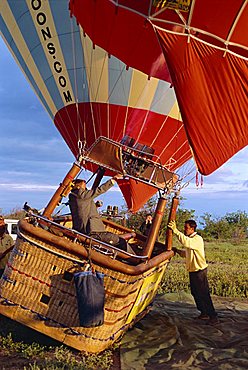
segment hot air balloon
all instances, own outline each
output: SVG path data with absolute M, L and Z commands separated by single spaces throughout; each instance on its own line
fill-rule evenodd
M 24 208 L 28 213 L 28 217 L 19 222 L 19 235 L 1 281 L 0 290 L 0 312 L 77 349 L 92 352 L 100 352 L 114 342 L 137 320 L 146 313 L 155 295 L 168 263 L 173 254 L 168 236 L 166 244 L 157 242 L 156 239 L 166 203 L 166 196 L 177 187 L 181 180 L 175 171 L 183 166 L 192 156 L 167 68 L 164 72 L 164 80 L 149 75 L 135 68 L 130 67 L 108 51 L 94 43 L 70 14 L 68 1 L 21 0 L 17 1 L 6 0 L 1 2 L 1 35 L 38 97 L 75 157 L 75 162 L 41 215 L 25 204 Z M 127 202 L 128 210 L 137 211 L 157 190 L 161 193 L 150 236 L 136 235 L 131 230 L 108 220 L 104 220 L 106 229 L 129 239 L 129 243 L 137 253 L 129 253 L 72 229 L 71 216 L 53 217 L 53 210 L 70 191 L 73 180 L 83 168 L 97 174 L 93 186 L 97 186 L 103 175 L 109 176 L 118 173 L 125 177 L 117 182 Z M 81 325 L 85 315 L 81 317 L 74 277 L 76 273 L 84 273 L 89 266 L 97 274 L 104 275 L 104 320 L 101 326 L 86 327 Z M 178 201 L 175 197 L 172 218 Z
M 179 170 L 192 156 L 192 150 L 198 167 L 203 172 L 195 149 L 203 145 L 196 133 L 194 138 L 188 128 L 192 118 L 182 103 L 178 89 L 186 96 L 187 104 L 193 99 L 189 81 L 185 75 L 185 85 L 178 84 L 177 72 L 170 68 L 172 64 L 180 64 L 179 59 L 172 62 L 165 52 L 166 45 L 161 41 L 163 36 L 146 15 L 155 10 L 160 14 L 164 8 L 164 2 L 151 3 L 143 1 L 133 13 L 128 2 L 121 1 L 119 7 L 108 1 L 71 1 L 69 6 L 69 1 L 20 0 L 16 1 L 6 0 L 1 2 L 1 34 L 17 62 L 75 157 L 75 162 L 41 215 L 26 206 L 29 215 L 19 223 L 19 235 L 0 284 L 0 312 L 77 349 L 89 352 L 99 352 L 111 345 L 131 326 L 146 313 L 155 295 L 172 254 L 169 232 L 165 243 L 158 243 L 156 239 L 164 210 L 167 195 L 179 190 L 182 180 Z M 108 220 L 104 220 L 106 229 L 118 234 L 126 234 L 129 242 L 138 253 L 129 253 L 72 229 L 70 216 L 53 217 L 53 210 L 70 191 L 72 180 L 77 177 L 82 167 L 98 174 L 92 187 L 97 186 L 103 174 L 108 176 L 118 173 L 125 177 L 118 182 L 130 211 L 136 211 L 159 189 L 160 196 L 151 230 L 147 238 Z M 89 266 L 94 276 L 104 275 L 104 320 L 102 325 L 87 327 L 80 324 L 78 298 L 74 282 L 74 275 L 86 273 Z M 169 219 L 174 219 L 178 202 L 176 196 L 173 201 Z M 176 8 L 171 13 L 181 19 L 180 11 Z M 183 124 L 177 102 L 175 92 L 182 112 Z M 212 157 L 203 158 L 204 166 Z M 202 129 L 207 134 L 208 126 L 204 124 Z M 201 125 L 197 123 L 200 132 Z
M 248 69 L 247 65 L 248 55 L 248 4 L 246 0 L 229 1 L 179 0 L 145 0 L 141 2 L 136 2 L 125 0 L 118 1 L 100 0 L 96 2 L 92 0 L 71 0 L 70 5 L 71 11 L 93 41 L 102 47 L 107 47 L 110 53 L 118 57 L 128 65 L 136 68 L 151 76 L 167 80 L 166 71 L 169 70 L 173 86 L 174 86 L 184 125 L 197 167 L 204 176 L 210 174 L 248 144 L 248 128 L 247 124 L 248 114 Z
M 96 45 L 92 41 L 77 24 L 68 12 L 68 2 L 64 1 L 59 5 L 55 2 L 34 1 L 28 2 L 22 1 L 18 7 L 15 2 L 10 1 L 1 3 L 3 20 L 2 35 L 15 58 L 62 136 L 76 158 L 91 147 L 100 136 L 119 143 L 126 137 L 130 137 L 133 144 L 133 149 L 146 151 L 148 155 L 160 164 L 165 165 L 170 171 L 174 171 L 185 163 L 191 157 L 191 153 L 178 108 L 174 90 L 171 86 L 168 70 L 164 81 L 157 78 L 153 78 L 137 69 L 130 68 L 107 51 Z M 136 211 L 156 192 L 156 188 L 152 188 L 127 179 L 120 186 L 126 199 L 128 207 L 131 211 Z M 91 170 L 96 171 L 96 166 L 87 162 L 86 167 Z M 106 170 L 105 175 L 111 175 L 111 169 Z

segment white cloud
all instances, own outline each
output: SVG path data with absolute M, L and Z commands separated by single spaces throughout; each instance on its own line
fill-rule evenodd
M 10 191 L 39 191 L 56 190 L 57 186 L 53 185 L 32 184 L 19 183 L 0 183 L 0 189 L 3 191 L 7 190 Z
M 13 176 L 24 176 L 22 177 L 32 176 L 33 174 L 32 172 L 28 172 L 15 170 L 16 171 L 11 171 L 5 170 L 7 171 L 1 171 L 0 174 L 3 174 L 3 172 L 5 177 L 8 176 L 12 177 Z
M 202 187 L 198 187 L 198 188 L 192 184 L 188 185 L 190 186 L 186 188 L 181 191 L 186 194 L 195 194 L 199 192 L 200 193 L 204 195 L 205 194 L 230 192 L 235 193 L 240 192 L 244 192 L 248 193 L 248 186 L 247 184 L 235 181 L 236 182 L 230 182 L 224 181 L 221 183 L 215 183 L 207 184 L 209 183 L 204 183 Z
M 38 192 L 43 191 L 54 190 L 55 191 L 58 187 L 58 185 L 37 184 L 24 183 L 0 183 L 0 190 L 4 191 L 8 190 L 9 191 L 16 191 L 14 190 L 21 191 L 36 191 Z M 120 190 L 116 185 L 108 190 L 108 192 L 119 192 L 120 194 Z
M 3 142 L 1 144 L 1 151 L 3 151 L 5 147 L 8 148 L 18 148 L 19 151 L 26 150 L 34 150 L 47 151 L 51 152 L 51 148 L 55 149 L 63 143 L 62 140 L 56 138 L 52 138 L 40 140 L 34 135 L 33 139 L 28 138 L 25 140 L 20 140 L 20 137 L 10 136 L 12 137 L 5 138 Z

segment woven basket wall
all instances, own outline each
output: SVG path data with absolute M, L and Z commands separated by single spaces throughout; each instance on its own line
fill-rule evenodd
M 79 327 L 79 321 L 76 294 L 73 278 L 73 273 L 85 270 L 88 261 L 84 260 L 79 261 L 78 257 L 39 240 L 29 235 L 29 242 L 18 238 L 14 249 L 11 254 L 0 283 L 0 313 L 24 324 L 79 350 L 90 352 L 99 352 L 107 348 L 123 334 L 133 324 L 127 320 L 146 277 L 159 272 L 163 273 L 166 266 L 165 262 L 139 276 L 132 276 L 94 265 L 96 270 L 104 273 L 105 300 L 104 325 L 93 328 Z M 148 300 L 150 302 L 156 292 L 152 292 Z M 30 242 L 31 238 L 34 243 L 40 244 L 38 246 Z M 49 248 L 49 252 L 42 248 Z

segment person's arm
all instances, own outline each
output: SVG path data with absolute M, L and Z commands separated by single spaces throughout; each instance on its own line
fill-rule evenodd
M 0 251 L 0 261 L 9 253 L 10 253 L 13 248 L 14 248 L 14 244 L 11 246 L 3 252 L 1 253 Z
M 107 191 L 113 186 L 114 186 L 117 180 L 123 178 L 123 175 L 119 174 L 114 175 L 111 179 L 107 181 L 103 184 L 94 190 L 93 198 L 94 196 L 94 198 L 101 194 L 105 193 Z
M 194 250 L 199 250 L 200 247 L 203 246 L 203 240 L 201 236 L 200 235 L 196 235 L 193 237 L 189 237 L 185 235 L 177 229 L 175 221 L 170 221 L 170 224 L 169 222 L 168 227 L 172 229 L 173 232 L 177 237 L 180 243 L 186 248 L 188 248 Z
M 87 199 L 93 199 L 104 193 L 110 189 L 112 187 L 113 187 L 117 180 L 122 178 L 124 177 L 120 174 L 118 174 L 116 175 L 98 187 L 94 189 L 84 189 L 86 190 L 80 189 L 79 193 L 78 193 L 81 198 L 86 200 Z
M 14 248 L 15 242 L 11 236 L 11 235 L 6 234 L 4 238 L 5 246 L 6 249 L 2 252 L 0 252 L 0 260 L 1 260 Z
M 80 189 L 79 192 L 80 193 L 78 193 L 81 198 L 86 200 L 91 198 L 93 199 L 104 193 L 109 190 L 113 185 L 114 187 L 115 181 L 112 179 L 110 179 L 100 186 L 94 189 L 84 189 L 86 190 Z
M 193 250 L 199 250 L 202 245 L 203 247 L 203 240 L 201 236 L 196 234 L 194 237 L 190 237 L 186 236 L 182 233 L 180 232 L 177 236 L 178 239 L 182 245 L 186 248 Z
M 185 250 L 182 250 L 175 247 L 172 248 L 172 249 L 174 253 L 178 253 L 181 257 L 186 257 L 186 253 Z
M 114 186 L 115 182 L 115 181 L 112 177 L 111 179 L 107 181 L 103 184 L 95 189 L 94 192 L 94 198 L 106 192 L 112 187 Z

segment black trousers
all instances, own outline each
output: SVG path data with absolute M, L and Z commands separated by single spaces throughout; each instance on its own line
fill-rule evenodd
M 210 317 L 216 317 L 217 315 L 213 305 L 209 290 L 209 288 L 207 276 L 207 268 L 205 268 L 205 269 L 194 272 L 189 272 L 190 285 L 191 289 L 191 293 L 194 298 L 197 308 L 202 314 L 207 315 Z

